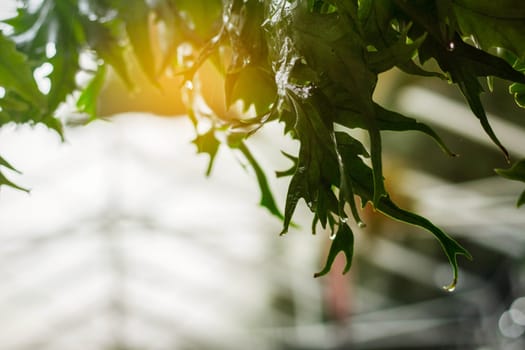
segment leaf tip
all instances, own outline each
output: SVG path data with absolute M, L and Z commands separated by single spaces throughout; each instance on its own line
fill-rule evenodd
M 456 288 L 457 280 L 457 278 L 455 278 L 452 282 L 451 284 L 444 286 L 443 287 L 444 290 L 448 292 L 454 292 Z

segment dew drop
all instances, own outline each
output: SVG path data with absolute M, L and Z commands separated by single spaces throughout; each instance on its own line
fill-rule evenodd
M 336 238 L 337 234 L 337 232 L 333 231 L 332 231 L 329 237 L 330 240 L 334 240 Z
M 348 217 L 340 217 L 341 224 L 342 223 L 347 223 L 348 221 Z
M 452 286 L 445 286 L 444 289 L 449 292 L 454 292 L 456 287 L 451 285 Z
M 455 45 L 454 42 L 450 41 L 452 42 L 449 42 L 447 46 L 447 50 L 451 52 L 455 49 Z
M 362 221 L 358 221 L 357 224 L 359 228 L 365 228 L 366 226 L 366 224 Z
M 454 292 L 456 288 L 456 282 L 458 281 L 454 280 L 450 285 L 446 286 L 445 286 L 442 288 L 448 292 Z

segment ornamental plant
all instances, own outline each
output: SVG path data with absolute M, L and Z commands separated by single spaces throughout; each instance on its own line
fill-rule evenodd
M 197 151 L 210 156 L 209 174 L 219 147 L 238 149 L 255 172 L 261 193 L 260 204 L 283 221 L 282 235 L 287 232 L 298 202 L 303 199 L 313 214 L 312 230 L 319 226 L 330 231 L 333 238 L 325 265 L 315 276 L 326 275 L 339 252 L 346 256 L 345 274 L 351 267 L 354 239 L 349 219 L 361 227 L 365 225 L 360 216 L 360 209 L 368 204 L 382 214 L 428 231 L 436 237 L 452 267 L 453 279 L 447 289 L 454 290 L 458 276 L 457 255 L 472 257 L 460 244 L 427 219 L 395 205 L 385 188 L 382 164 L 382 131 L 421 132 L 432 138 L 445 153 L 454 156 L 434 130 L 414 119 L 385 108 L 372 99 L 379 74 L 395 67 L 408 74 L 449 81 L 459 89 L 487 135 L 510 163 L 508 152 L 491 127 L 480 98 L 483 89 L 482 80 L 497 77 L 509 82 L 509 90 L 518 105 L 525 106 L 525 2 L 514 0 L 271 0 L 20 0 L 16 16 L 3 21 L 0 39 L 0 126 L 11 123 L 44 124 L 63 136 L 63 120 L 57 117 L 57 110 L 71 100 L 87 122 L 97 119 L 97 101 L 110 66 L 131 89 L 137 83 L 129 68 L 129 56 L 133 56 L 151 83 L 157 86 L 160 77 L 168 72 L 183 77 L 181 89 L 189 117 L 195 126 Z M 291 162 L 290 168 L 275 174 L 290 179 L 283 213 L 274 199 L 265 175 L 244 141 L 272 120 L 283 123 L 286 134 L 300 143 L 298 154 L 283 153 Z M 240 102 L 244 109 L 239 118 L 231 118 L 207 106 L 199 88 L 202 83 L 198 73 L 205 62 L 213 64 L 224 77 L 224 91 L 228 107 Z M 525 181 L 525 161 L 518 161 L 507 169 L 498 169 L 498 173 L 510 179 Z M 0 184 L 24 190 L 8 179 L 1 171 L 16 169 L 0 156 Z M 363 129 L 368 136 L 366 145 L 344 130 Z M 39 86 L 35 74 L 47 68 L 47 87 Z M 525 202 L 525 192 L 519 197 L 518 207 Z

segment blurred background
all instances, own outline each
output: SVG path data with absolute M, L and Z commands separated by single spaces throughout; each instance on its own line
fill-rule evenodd
M 435 127 L 459 158 L 449 158 L 429 139 L 417 133 L 385 133 L 385 181 L 396 202 L 429 218 L 469 249 L 475 261 L 460 258 L 460 280 L 455 293 L 445 292 L 441 287 L 451 281 L 451 270 L 438 242 L 428 233 L 365 211 L 367 228 L 356 228 L 356 254 L 350 274 L 341 276 L 344 260 L 337 260 L 330 275 L 315 280 L 312 275 L 322 267 L 330 241 L 326 232 L 310 235 L 310 216 L 303 204 L 295 215 L 298 227 L 279 238 L 281 223 L 257 205 L 259 198 L 255 176 L 247 170 L 234 152 L 221 148 L 210 178 L 205 178 L 208 157 L 196 154 L 192 124 L 180 114 L 184 112 L 178 91 L 181 81 L 166 79 L 163 91 L 144 85 L 141 91 L 130 94 L 118 79 L 108 81 L 99 107 L 106 119 L 66 130 L 66 143 L 46 128 L 5 126 L 0 131 L 0 153 L 25 174 L 8 174 L 18 184 L 32 189 L 30 195 L 4 187 L 0 193 L 0 349 L 18 350 L 47 349 L 139 350 L 146 349 L 381 349 L 524 349 L 525 345 L 525 215 L 514 206 L 523 185 L 496 177 L 493 168 L 508 167 L 503 157 L 492 144 L 455 89 L 444 81 L 411 78 L 395 70 L 382 76 L 375 99 L 390 108 L 415 117 Z M 494 93 L 484 95 L 490 121 L 514 159 L 525 157 L 524 111 L 516 108 L 504 82 L 495 81 Z M 284 136 L 279 124 L 269 125 L 249 139 L 249 145 L 267 173 L 279 204 L 283 205 L 287 182 L 274 179 L 273 172 L 290 167 L 279 151 L 296 152 L 297 145 Z M 213 104 L 221 104 L 223 97 L 213 71 L 206 68 L 205 94 Z M 0 19 L 13 14 L 14 2 L 0 2 Z

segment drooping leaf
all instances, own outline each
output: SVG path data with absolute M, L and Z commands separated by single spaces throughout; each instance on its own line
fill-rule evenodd
M 378 128 L 383 131 L 419 131 L 429 136 L 441 147 L 444 152 L 450 156 L 456 156 L 448 147 L 441 138 L 432 128 L 425 124 L 414 119 L 393 111 L 391 111 L 377 104 L 373 104 L 376 112 Z M 357 114 L 355 111 L 351 110 L 346 106 L 341 106 L 337 109 L 338 113 L 336 118 L 336 122 L 350 128 L 366 128 L 366 125 L 362 122 L 363 116 Z
M 6 186 L 11 187 L 15 189 L 29 193 L 31 191 L 27 189 L 19 186 L 14 183 L 7 178 L 6 178 L 4 174 L 0 171 L 0 190 L 2 186 Z
M 352 24 L 352 19 L 356 20 L 357 11 L 354 4 L 338 2 L 342 13 L 320 14 L 309 13 L 300 3 L 291 15 L 294 30 L 293 37 L 299 53 L 303 56 L 314 71 L 325 73 L 330 81 L 340 86 L 349 100 L 364 116 L 363 120 L 370 137 L 370 151 L 374 174 L 374 202 L 378 202 L 380 198 L 386 194 L 383 181 L 381 139 L 377 122 L 377 117 L 373 106 L 372 95 L 377 79 L 377 74 L 368 67 L 365 55 L 366 45 L 360 39 L 357 27 Z
M 495 169 L 497 174 L 508 179 L 518 181 L 525 182 L 525 158 L 513 164 L 509 169 Z M 517 207 L 522 206 L 525 202 L 525 190 L 520 196 L 517 202 Z
M 259 203 L 262 207 L 266 208 L 270 213 L 280 219 L 284 218 L 276 203 L 269 185 L 268 181 L 264 172 L 244 142 L 239 142 L 237 147 L 248 161 L 250 165 L 254 171 L 258 182 L 261 193 L 261 199 Z
M 327 185 L 338 180 L 339 175 L 336 159 L 336 151 L 333 145 L 333 130 L 322 120 L 321 115 L 316 109 L 317 105 L 313 103 L 315 96 L 304 96 L 307 100 L 301 100 L 297 93 L 289 90 L 287 100 L 295 115 L 295 132 L 301 143 L 299 154 L 292 178 L 289 186 L 286 201 L 282 234 L 286 233 L 296 207 L 300 199 L 304 199 L 308 206 L 315 211 L 320 195 L 320 191 L 332 190 Z
M 448 50 L 439 45 L 439 43 L 433 39 L 428 39 L 421 48 L 425 54 L 424 56 L 436 58 L 440 66 L 444 71 L 449 73 L 452 81 L 457 84 L 474 114 L 480 121 L 483 128 L 492 141 L 501 149 L 507 159 L 508 153 L 492 129 L 480 99 L 480 95 L 483 89 L 477 78 L 479 77 L 494 76 L 513 81 L 525 83 L 525 76 L 512 68 L 507 62 L 502 59 L 475 48 L 465 43 L 456 37 L 453 50 Z
M 184 90 L 189 116 L 197 129 L 203 121 L 212 128 L 194 139 L 198 152 L 210 154 L 209 175 L 220 143 L 217 136 L 225 132 L 228 146 L 238 150 L 254 171 L 261 191 L 261 204 L 275 215 L 283 218 L 283 234 L 288 229 L 298 202 L 303 199 L 313 214 L 312 232 L 318 224 L 336 235 L 321 275 L 326 273 L 341 250 L 346 256 L 348 269 L 352 258 L 353 235 L 345 222 L 348 206 L 357 224 L 361 223 L 356 197 L 360 197 L 362 206 L 369 202 L 379 211 L 398 220 L 419 226 L 431 232 L 441 244 L 457 278 L 457 255 L 470 256 L 463 248 L 430 221 L 395 206 L 384 187 L 381 131 L 419 131 L 433 138 L 449 155 L 453 154 L 429 126 L 378 105 L 373 98 L 378 74 L 395 66 L 413 75 L 447 77 L 459 86 L 472 110 L 491 139 L 503 150 L 502 145 L 491 128 L 480 99 L 482 88 L 478 79 L 495 76 L 515 82 L 509 90 L 520 104 L 525 100 L 522 89 L 525 77 L 513 63 L 523 59 L 524 44 L 520 38 L 523 24 L 523 6 L 507 0 L 501 6 L 496 2 L 465 0 L 449 1 L 299 0 L 135 0 L 42 0 L 19 10 L 19 16 L 9 21 L 14 30 L 6 40 L 15 42 L 20 60 L 12 67 L 25 66 L 24 78 L 33 86 L 30 90 L 6 86 L 6 93 L 0 100 L 0 124 L 11 123 L 41 122 L 61 132 L 62 124 L 53 116 L 56 110 L 72 92 L 82 90 L 77 107 L 93 118 L 96 114 L 96 99 L 103 81 L 101 69 L 86 87 L 77 86 L 75 76 L 86 67 L 80 67 L 79 60 L 84 51 L 112 66 L 129 86 L 133 84 L 128 68 L 128 51 L 132 50 L 149 79 L 155 82 L 159 71 L 156 66 L 180 68 L 173 61 L 178 49 L 187 48 L 191 52 L 181 54 L 182 69 L 191 68 L 185 76 L 195 78 Z M 294 165 L 278 176 L 291 176 L 284 214 L 280 213 L 271 193 L 267 178 L 245 143 L 245 139 L 269 121 L 277 119 L 284 123 L 285 131 L 301 144 L 297 156 L 288 155 Z M 225 75 L 227 104 L 240 99 L 246 107 L 253 105 L 258 115 L 265 114 L 264 118 L 242 119 L 247 132 L 231 135 L 233 124 L 207 105 L 199 89 L 199 76 L 194 74 L 205 61 L 210 61 Z M 43 104 L 34 99 L 33 71 L 48 63 L 54 67 L 49 75 L 50 90 L 47 95 L 40 93 Z M 334 131 L 334 124 L 366 130 L 370 139 L 367 148 L 352 136 Z M 518 59 L 501 59 L 488 53 L 495 46 L 514 53 Z M 158 58 L 151 37 L 153 33 L 165 34 Z M 435 59 L 443 72 L 428 72 L 422 68 L 428 59 Z M 7 55 L 10 50 L 0 53 L 0 59 Z M 370 167 L 362 158 L 370 157 Z M 524 193 L 518 203 L 525 202 Z
M 206 175 L 209 176 L 211 173 L 216 156 L 219 149 L 220 143 L 216 137 L 214 128 L 210 128 L 208 131 L 202 134 L 197 134 L 196 138 L 192 141 L 197 147 L 197 153 L 204 153 L 209 154 L 210 158 L 208 167 L 206 171 Z
M 433 234 L 437 238 L 443 249 L 451 265 L 453 272 L 453 280 L 445 289 L 450 290 L 454 290 L 458 280 L 458 267 L 457 256 L 462 255 L 471 260 L 472 258 L 469 252 L 453 239 L 427 219 L 411 212 L 401 209 L 391 201 L 388 197 L 384 197 L 377 208 L 380 212 L 402 222 L 418 226 L 427 230 Z
M 388 196 L 384 196 L 377 205 L 374 204 L 376 210 L 394 219 L 426 229 L 436 237 L 441 245 L 451 265 L 453 272 L 453 282 L 446 288 L 453 289 L 457 282 L 458 274 L 458 270 L 457 255 L 463 255 L 471 259 L 470 253 L 444 232 L 428 220 L 414 213 L 402 209 L 392 202 Z M 339 143 L 340 152 L 347 167 L 353 171 L 349 174 L 353 181 L 355 192 L 361 197 L 363 204 L 373 201 L 372 171 L 363 161 L 360 156 L 362 152 L 354 147 L 350 147 L 344 143 Z
M 354 236 L 352 231 L 348 225 L 344 223 L 341 223 L 334 238 L 330 247 L 325 265 L 322 270 L 314 274 L 314 277 L 319 277 L 327 274 L 330 270 L 337 255 L 341 252 L 345 255 L 346 263 L 342 273 L 345 274 L 350 270 L 352 262 L 354 246 Z

